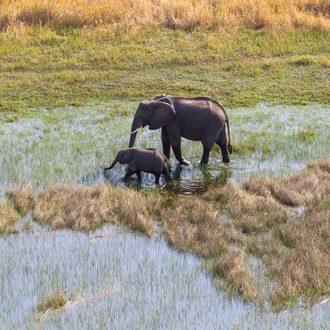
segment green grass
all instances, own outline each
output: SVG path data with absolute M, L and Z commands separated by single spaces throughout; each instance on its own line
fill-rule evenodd
M 189 31 L 150 27 L 139 28 L 126 34 L 116 34 L 111 26 L 107 29 L 81 30 L 69 30 L 62 33 L 54 31 L 47 27 L 39 28 L 30 27 L 24 37 L 2 32 L 0 36 L 0 111 L 11 114 L 2 120 L 12 121 L 22 116 L 31 116 L 31 109 L 42 107 L 51 108 L 68 105 L 81 105 L 91 101 L 107 101 L 115 99 L 137 101 L 162 93 L 191 96 L 198 95 L 206 95 L 216 98 L 226 107 L 251 106 L 264 101 L 290 104 L 327 103 L 330 98 L 328 85 L 330 42 L 328 33 L 299 29 L 290 32 L 276 31 L 256 31 L 243 28 L 222 30 L 197 29 Z

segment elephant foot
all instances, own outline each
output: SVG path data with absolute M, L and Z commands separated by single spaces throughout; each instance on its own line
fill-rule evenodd
M 203 169 L 207 167 L 208 165 L 209 164 L 201 161 L 199 164 L 199 166 Z
M 181 165 L 187 166 L 191 166 L 191 163 L 189 161 L 182 157 L 182 158 L 179 163 Z

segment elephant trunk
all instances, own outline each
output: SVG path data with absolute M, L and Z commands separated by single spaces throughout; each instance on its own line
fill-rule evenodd
M 131 131 L 130 135 L 129 148 L 132 148 L 134 145 L 137 133 L 137 132 L 142 125 L 142 120 L 136 117 L 135 117 L 132 124 Z
M 107 168 L 103 169 L 106 170 L 111 170 L 116 164 L 119 160 L 118 161 L 118 157 L 116 157 L 112 164 Z

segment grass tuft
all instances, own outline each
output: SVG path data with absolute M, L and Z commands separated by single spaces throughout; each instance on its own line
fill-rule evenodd
M 277 181 L 273 179 L 265 178 L 260 178 L 256 179 L 252 179 L 249 181 L 244 183 L 243 186 L 244 189 L 251 194 L 262 197 L 272 197 L 278 202 L 283 205 L 295 207 L 299 206 L 303 203 L 303 199 L 298 191 L 293 191 L 286 186 L 286 181 Z
M 181 197 L 164 215 L 164 232 L 169 244 L 177 248 L 182 251 L 189 251 L 194 252 L 204 257 L 209 257 L 217 255 L 227 250 L 229 243 L 224 229 L 218 221 L 219 215 L 216 209 L 211 205 L 204 202 L 197 197 L 187 198 Z
M 227 255 L 219 257 L 215 262 L 213 268 L 213 273 L 214 275 L 225 279 L 229 287 L 232 292 L 237 292 L 245 299 L 252 300 L 255 296 L 255 292 L 253 284 L 253 277 L 249 270 L 247 269 L 246 264 L 246 258 L 245 254 L 242 250 L 236 249 L 229 252 Z
M 38 311 L 42 313 L 46 313 L 49 309 L 53 311 L 58 309 L 62 307 L 67 303 L 67 299 L 62 291 L 56 291 L 43 299 L 38 303 L 37 307 Z
M 21 216 L 25 216 L 27 214 L 28 210 L 33 209 L 34 205 L 34 192 L 31 186 L 29 185 L 25 187 L 21 186 L 20 188 L 16 189 L 12 189 L 6 192 L 6 195 L 9 200 L 13 203 L 14 207 Z
M 7 201 L 0 201 L 0 234 L 2 235 L 6 233 L 7 232 L 11 232 L 11 230 L 10 226 L 14 223 L 19 219 L 19 215 Z
M 244 142 L 238 143 L 240 144 L 232 143 L 233 152 L 240 154 L 240 155 L 245 154 L 249 154 L 253 153 L 256 149 L 256 145 L 253 143 L 246 141 L 242 141 Z
M 295 133 L 295 137 L 296 137 L 300 140 L 304 142 L 308 142 L 309 141 L 315 136 L 315 132 L 309 127 L 308 126 L 301 130 Z

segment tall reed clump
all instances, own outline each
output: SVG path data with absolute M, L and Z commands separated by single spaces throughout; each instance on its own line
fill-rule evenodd
M 129 0 L 117 1 L 89 0 L 60 0 L 56 1 L 20 0 L 14 1 L 2 0 L 0 15 L 0 31 L 12 26 L 31 25 L 47 25 L 60 30 L 64 28 L 103 27 L 109 25 L 127 25 L 132 26 L 154 25 L 175 28 L 189 28 L 201 26 L 209 27 L 242 26 L 258 29 L 265 27 L 275 29 L 290 29 L 298 27 L 302 27 L 329 31 L 330 28 L 329 13 L 329 0 L 276 0 L 272 1 L 256 0 L 234 0 L 230 1 L 220 0 L 216 1 L 210 0 L 195 1 L 191 0 L 151 0 L 133 1 Z
M 34 193 L 33 188 L 29 185 L 25 187 L 21 186 L 21 188 L 8 190 L 6 193 L 6 197 L 12 202 L 14 207 L 21 216 L 25 216 L 30 209 L 33 209 L 34 205 Z
M 146 198 L 138 192 L 130 189 L 125 189 L 115 188 L 104 185 L 98 185 L 87 187 L 74 187 L 67 185 L 49 188 L 40 194 L 35 206 L 33 214 L 34 219 L 55 229 L 59 228 L 68 227 L 77 230 L 83 230 L 88 231 L 108 222 L 125 224 L 138 231 L 150 236 L 153 232 L 154 227 L 153 220 Z

